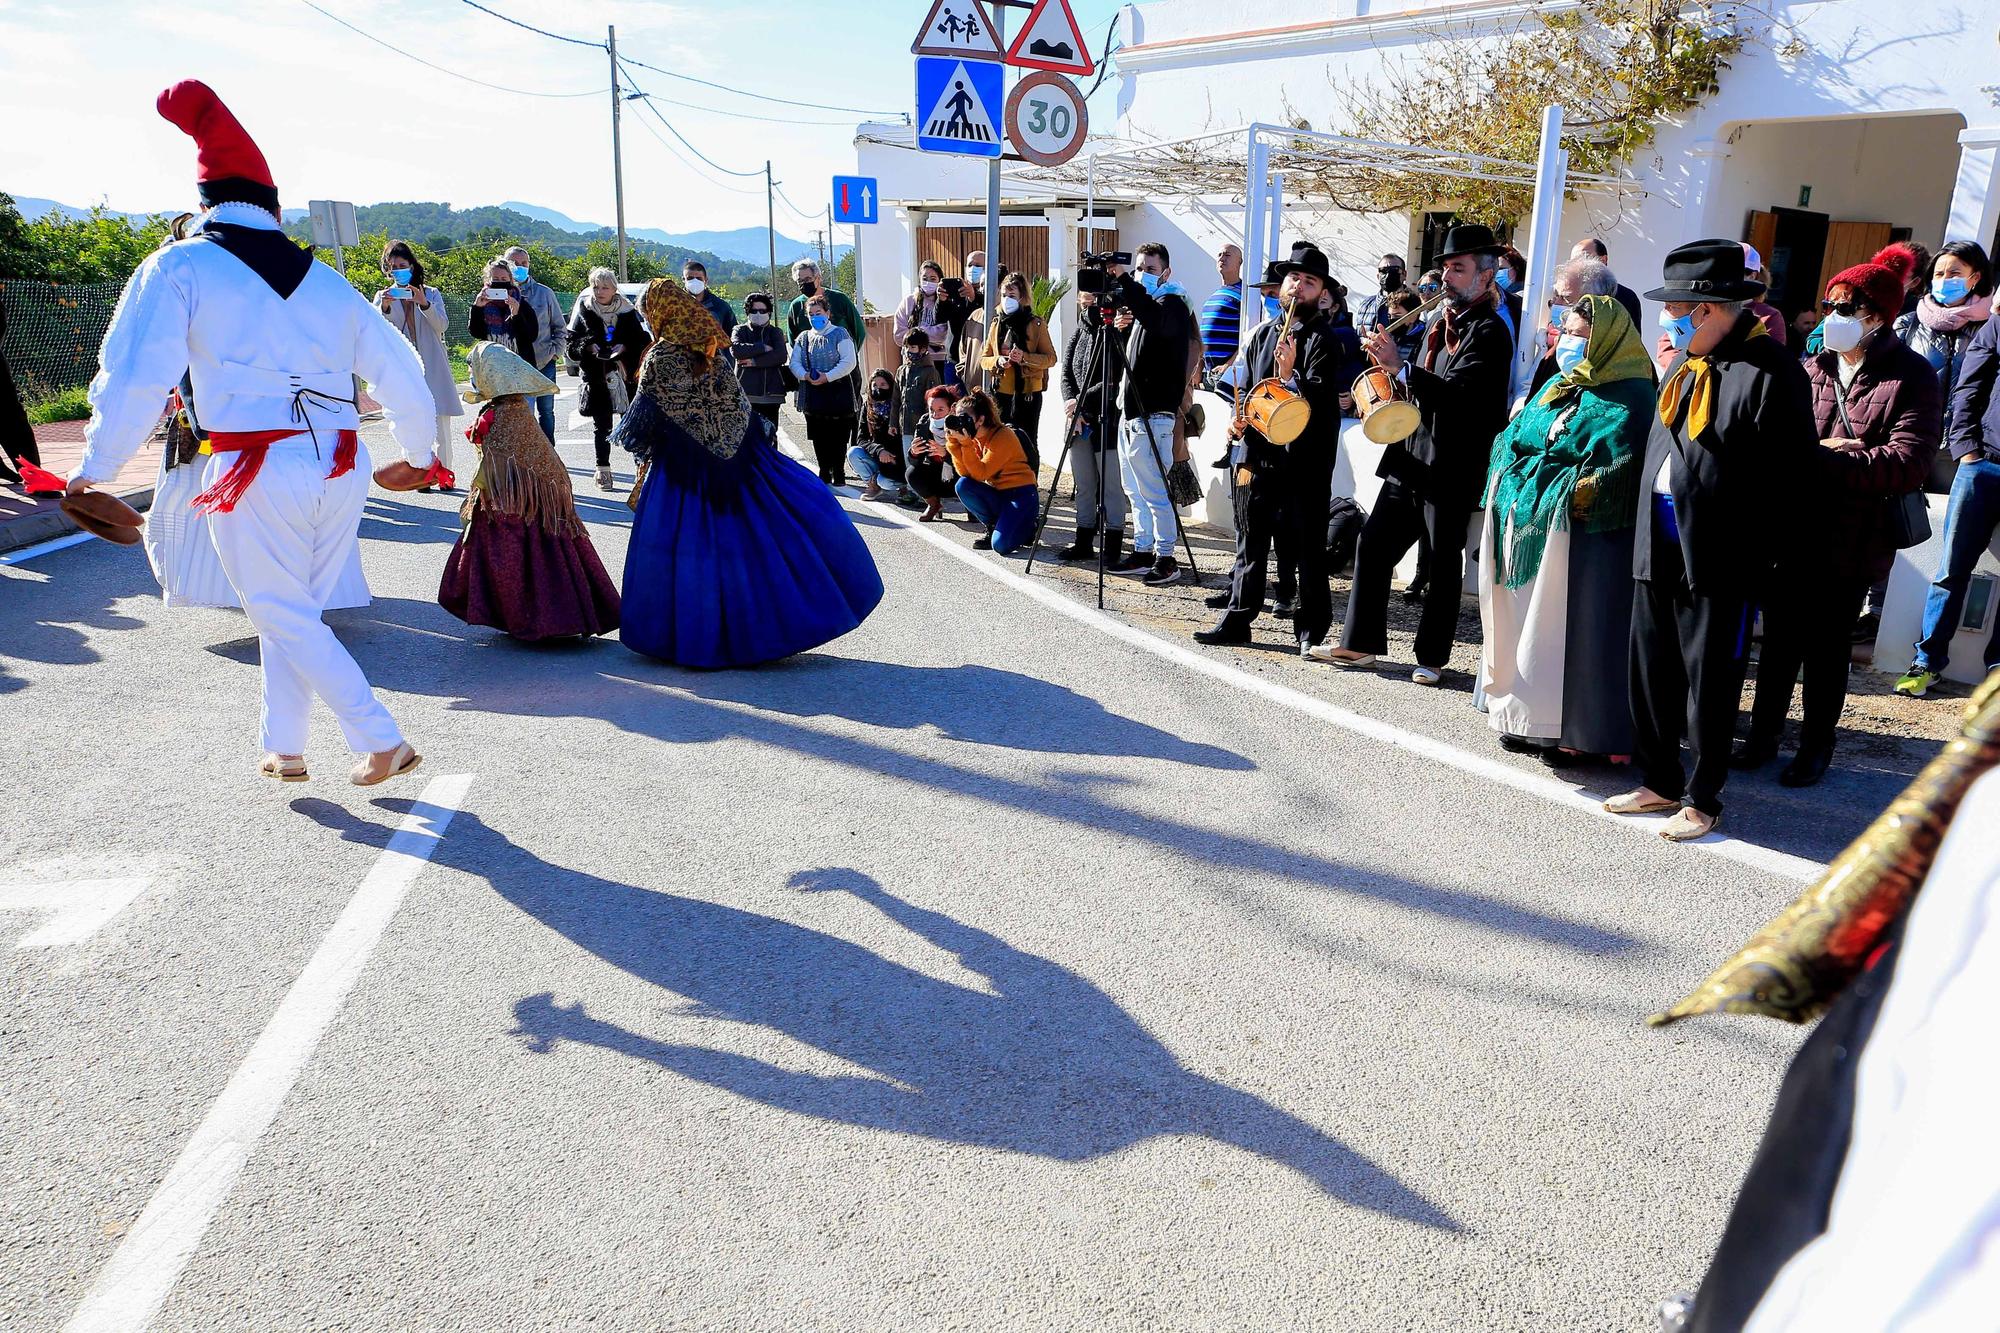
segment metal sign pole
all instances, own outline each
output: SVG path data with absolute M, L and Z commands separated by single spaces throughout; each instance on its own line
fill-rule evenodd
M 1000 220 L 1001 158 L 995 157 L 989 161 L 987 188 L 985 235 L 986 263 L 984 301 L 985 311 L 983 327 L 989 334 L 994 328 L 998 317 L 998 284 L 996 277 L 1000 268 Z M 1003 51 L 1006 45 L 1007 10 L 1005 3 L 995 6 L 993 22 L 995 40 Z M 995 377 L 981 370 L 981 385 L 990 391 Z
M 1510 399 L 1523 396 L 1547 347 L 1539 334 L 1546 295 L 1552 279 L 1567 168 L 1566 155 L 1560 145 L 1564 117 L 1562 107 L 1550 104 L 1543 113 L 1534 200 L 1530 213 L 1531 229 L 1526 255 L 1527 266 Z

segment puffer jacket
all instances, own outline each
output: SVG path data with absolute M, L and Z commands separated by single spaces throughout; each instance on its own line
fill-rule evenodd
M 1843 392 L 1838 373 L 1839 354 L 1823 350 L 1806 363 L 1816 430 L 1821 439 L 1852 437 L 1861 440 L 1861 448 L 1817 450 L 1810 503 L 1814 519 L 1798 527 L 1799 541 L 1782 564 L 1797 573 L 1821 570 L 1845 578 L 1875 581 L 1888 574 L 1896 551 L 1889 532 L 1888 502 L 1922 487 L 1943 436 L 1942 401 L 1937 376 L 1925 357 L 1891 336 L 1877 336 L 1870 344 L 1852 383 Z
M 1923 324 L 1917 312 L 1913 311 L 1899 317 L 1895 323 L 1895 332 L 1898 339 L 1925 358 L 1938 374 L 1943 398 L 1948 401 L 1957 381 L 1965 354 L 1975 336 L 1987 321 L 1972 321 L 1951 332 L 1935 331 Z

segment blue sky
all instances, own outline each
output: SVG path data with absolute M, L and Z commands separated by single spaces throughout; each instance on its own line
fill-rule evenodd
M 612 220 L 608 61 L 603 53 L 525 33 L 454 0 L 312 0 L 354 27 L 456 73 L 524 91 L 599 95 L 536 98 L 483 88 L 388 51 L 297 0 L 0 0 L 0 191 L 138 211 L 193 204 L 193 144 L 153 112 L 155 94 L 177 78 L 198 77 L 214 86 L 264 148 L 288 207 L 313 198 L 446 200 L 460 206 L 523 199 L 590 221 Z M 661 0 L 491 0 L 490 7 L 553 32 L 601 41 L 607 23 L 617 24 L 622 55 L 743 91 L 740 96 L 636 69 L 644 91 L 702 108 L 659 104 L 657 109 L 719 167 L 758 172 L 768 156 L 789 200 L 810 213 L 824 208 L 831 175 L 852 168 L 854 113 L 776 106 L 766 96 L 897 113 L 913 96 L 910 44 L 930 0 Z M 624 151 L 628 223 L 676 230 L 764 225 L 763 184 L 690 164 L 691 154 L 636 103 L 626 103 Z M 1094 48 L 1120 6 L 1116 0 L 1072 0 Z M 779 203 L 779 230 L 805 237 L 814 223 Z M 1091 109 L 1109 115 L 1109 83 Z M 731 111 L 778 117 L 777 122 L 738 119 Z

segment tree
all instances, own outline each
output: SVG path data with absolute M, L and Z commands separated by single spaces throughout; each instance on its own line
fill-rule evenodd
M 146 256 L 159 246 L 168 234 L 168 220 L 163 216 L 150 217 L 135 228 L 121 216 L 109 214 L 102 204 L 94 206 L 86 218 L 71 218 L 56 212 L 31 221 L 23 218 L 11 197 L 0 193 L 0 278 L 29 278 L 64 284 L 123 284 Z

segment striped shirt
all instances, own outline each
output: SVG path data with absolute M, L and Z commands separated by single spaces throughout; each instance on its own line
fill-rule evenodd
M 1211 366 L 1224 362 L 1236 353 L 1239 345 L 1243 284 L 1239 282 L 1218 288 L 1209 298 L 1199 314 L 1199 327 L 1206 359 Z

